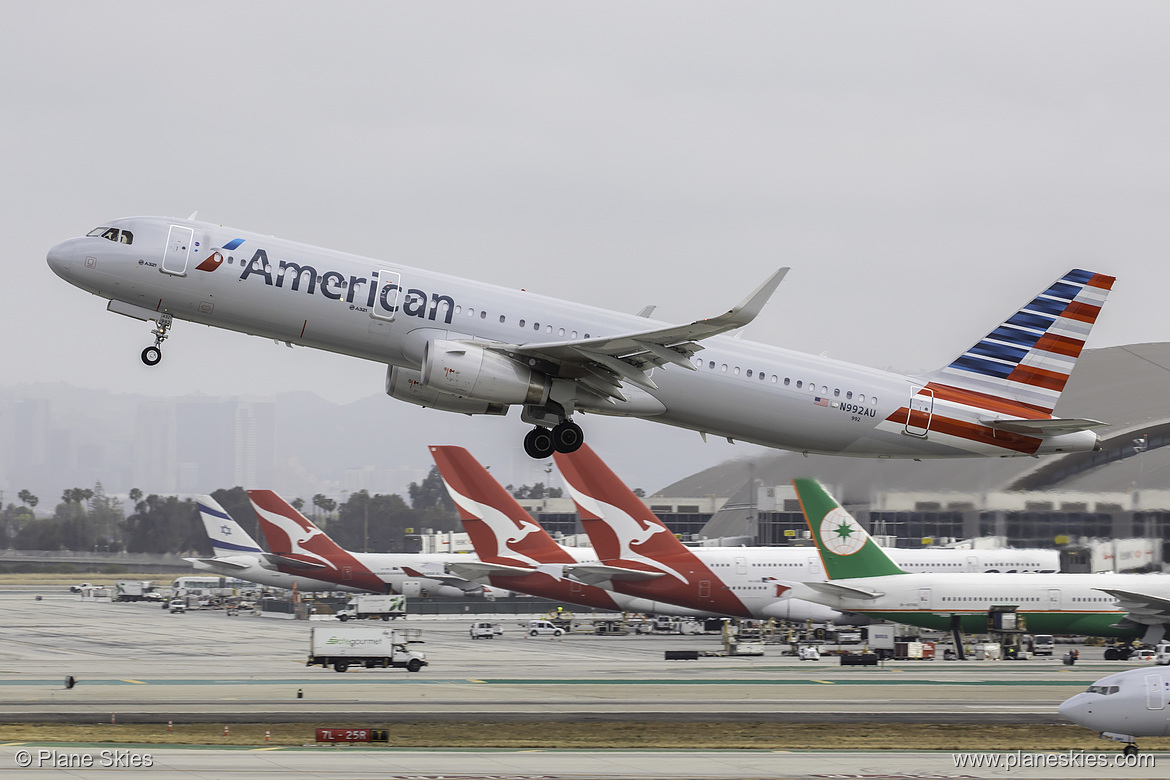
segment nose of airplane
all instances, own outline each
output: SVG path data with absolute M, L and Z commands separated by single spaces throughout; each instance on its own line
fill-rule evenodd
M 1095 728 L 1092 723 L 1092 704 L 1091 697 L 1084 693 L 1073 696 L 1059 705 L 1058 711 L 1061 716 L 1077 724 L 1091 729 Z
M 65 241 L 51 248 L 47 255 L 47 262 L 50 268 L 60 277 L 65 278 L 68 276 L 73 256 L 73 241 Z

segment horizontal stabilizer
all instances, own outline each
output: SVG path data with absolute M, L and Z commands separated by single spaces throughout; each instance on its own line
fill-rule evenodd
M 412 567 L 404 566 L 401 568 L 408 576 L 427 579 L 432 579 L 456 587 L 461 587 L 469 583 L 466 577 L 442 571 L 419 570 Z
M 525 576 L 538 572 L 532 568 L 485 562 L 468 561 L 464 562 L 449 563 L 446 567 L 448 571 L 467 580 L 478 581 L 484 581 L 493 576 Z
M 1078 432 L 1107 425 L 1107 423 L 1097 420 L 1076 418 L 1062 419 L 1025 419 L 1021 418 L 999 419 L 981 419 L 980 423 L 996 430 L 1043 438 Z
M 579 564 L 565 567 L 565 573 L 584 584 L 595 585 L 608 581 L 629 582 L 643 582 L 663 577 L 666 572 L 658 571 L 645 571 L 601 564 Z
M 1101 587 L 1095 589 L 1109 594 L 1118 599 L 1120 607 L 1128 613 L 1127 618 L 1137 623 L 1146 624 L 1153 622 L 1162 623 L 1170 621 L 1170 599 L 1132 591 Z
M 874 599 L 886 595 L 882 592 L 853 585 L 846 585 L 835 582 L 805 582 L 806 586 L 831 596 L 853 599 Z
M 262 557 L 266 560 L 275 565 L 282 565 L 294 568 L 312 570 L 331 569 L 324 564 L 289 557 L 273 553 L 261 553 Z
M 234 569 L 248 569 L 253 564 L 243 563 L 231 558 L 222 557 L 214 558 L 185 558 L 183 559 L 194 564 L 203 564 L 215 567 L 220 567 Z

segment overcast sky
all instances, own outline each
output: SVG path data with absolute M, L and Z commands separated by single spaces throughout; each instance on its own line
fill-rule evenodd
M 54 276 L 43 261 L 48 247 L 118 216 L 156 214 L 200 219 L 632 312 L 653 302 L 661 319 L 681 322 L 720 313 L 784 264 L 794 269 L 744 337 L 882 367 L 930 369 L 946 363 L 1071 266 L 1120 277 L 1089 346 L 1170 340 L 1165 298 L 1170 285 L 1170 4 L 1076 2 L 1037 3 L 301 3 L 11 3 L 0 28 L 0 192 L 5 238 L 0 384 L 47 381 L 160 395 L 261 393 L 303 388 L 342 403 L 381 391 L 383 367 L 177 322 L 161 365 L 149 370 L 138 361 L 151 327 L 104 311 L 104 304 Z M 697 435 L 645 424 L 587 419 L 612 443 L 635 434 L 663 453 L 661 460 L 629 457 L 630 482 L 654 487 L 686 470 L 754 448 L 702 445 Z M 518 448 L 525 426 L 514 416 L 488 422 Z M 426 413 L 386 398 L 387 415 Z

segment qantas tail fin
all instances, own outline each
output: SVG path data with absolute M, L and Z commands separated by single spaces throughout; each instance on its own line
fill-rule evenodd
M 275 492 L 270 490 L 248 490 L 248 495 L 258 517 L 261 529 L 272 553 L 281 556 L 293 555 L 321 561 L 339 554 L 345 556 L 350 555 L 307 518 Z
M 245 553 L 261 554 L 264 552 L 253 538 L 211 496 L 196 496 L 196 504 L 212 547 L 214 557 L 219 558 L 229 557 Z
M 454 446 L 430 446 L 430 450 L 446 487 L 458 510 L 480 560 L 488 563 L 537 565 L 552 563 L 573 563 L 574 559 L 558 545 L 552 538 L 465 448 Z
M 563 477 L 599 559 L 604 562 L 641 557 L 657 558 L 685 551 L 685 547 L 673 534 L 586 444 L 573 453 L 554 453 L 554 458 Z
M 891 560 L 856 521 L 817 481 L 809 479 L 794 479 L 793 483 L 812 536 L 820 555 L 829 580 L 870 577 L 907 573 Z
M 1051 414 L 1116 278 L 1074 268 L 1068 272 L 977 343 L 945 367 L 931 375 L 932 382 L 970 392 L 978 399 L 1004 401 L 1028 410 Z

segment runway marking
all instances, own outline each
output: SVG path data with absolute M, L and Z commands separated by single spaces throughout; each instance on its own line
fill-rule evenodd
M 122 682 L 145 685 L 149 683 L 143 681 L 131 679 L 123 679 Z
M 822 680 L 814 679 L 810 680 L 810 682 L 811 682 L 829 685 L 835 684 L 834 682 Z

